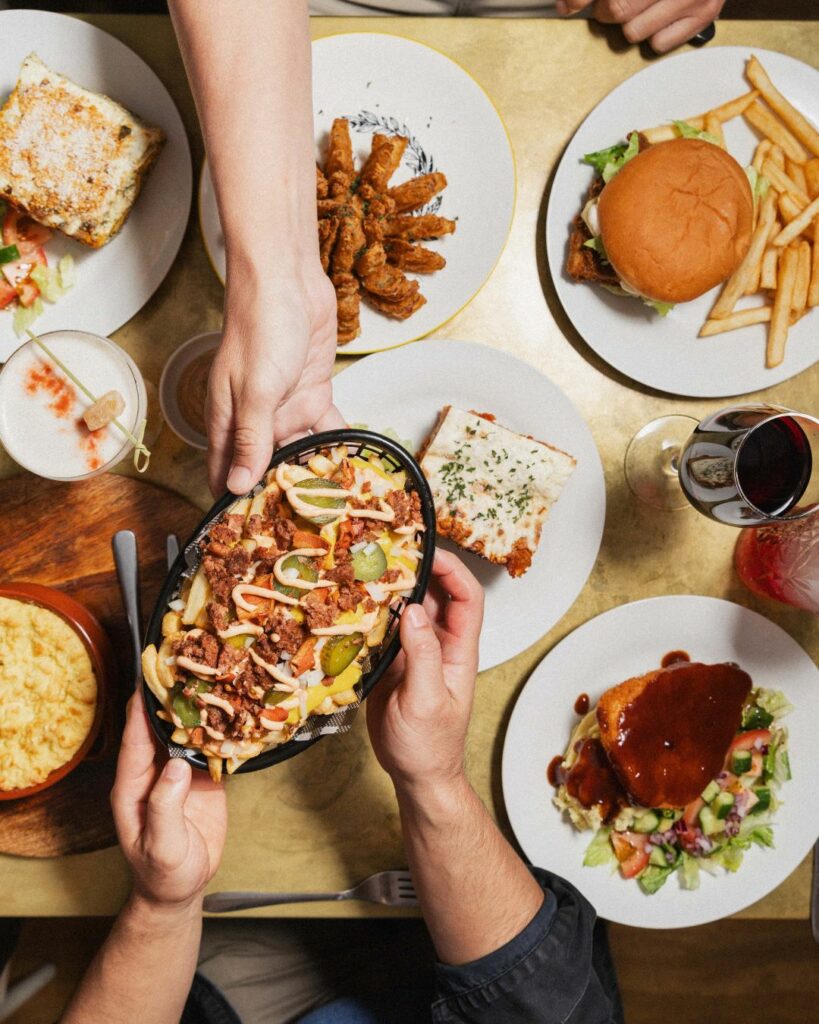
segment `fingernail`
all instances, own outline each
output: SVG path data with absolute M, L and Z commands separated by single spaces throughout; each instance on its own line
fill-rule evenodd
M 172 757 L 165 766 L 164 773 L 167 780 L 175 784 L 183 781 L 187 773 L 187 767 L 184 761 Z
M 250 490 L 253 483 L 251 473 L 246 467 L 240 466 L 232 466 L 227 479 L 227 486 L 230 491 L 237 494 L 242 494 Z
M 423 608 L 420 604 L 413 603 L 408 605 L 403 614 L 407 617 L 410 625 L 414 628 L 422 628 L 429 624 Z

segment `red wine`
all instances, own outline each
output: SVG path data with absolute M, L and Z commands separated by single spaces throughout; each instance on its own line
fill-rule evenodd
M 757 525 L 793 515 L 799 515 L 810 509 L 816 499 L 815 455 L 819 455 L 819 425 L 809 417 L 768 406 L 759 405 L 724 409 L 703 420 L 694 431 L 682 452 L 679 470 L 681 487 L 695 508 L 718 521 L 735 526 Z M 801 501 L 810 487 L 807 501 Z
M 769 517 L 781 517 L 795 506 L 804 493 L 812 473 L 812 455 L 809 442 L 805 432 L 796 420 L 789 416 L 763 422 L 746 436 L 737 455 L 735 471 L 738 484 L 742 492 L 750 503 Z

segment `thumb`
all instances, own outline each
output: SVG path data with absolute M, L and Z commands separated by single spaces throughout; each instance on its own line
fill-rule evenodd
M 272 422 L 272 415 L 268 415 L 259 407 L 258 403 L 251 403 L 244 411 L 246 418 L 234 427 L 232 442 L 232 457 L 227 479 L 227 486 L 230 491 L 240 495 L 249 491 L 264 474 L 273 451 L 274 433 Z
M 184 816 L 184 804 L 189 792 L 191 783 L 191 766 L 181 759 L 170 758 L 165 765 L 149 796 L 147 804 L 144 845 L 161 862 L 167 858 L 169 852 L 183 840 L 186 834 L 186 824 Z
M 439 697 L 444 684 L 441 646 L 427 613 L 422 605 L 413 603 L 407 606 L 402 615 L 400 630 L 401 639 L 406 665 L 403 687 L 408 697 Z

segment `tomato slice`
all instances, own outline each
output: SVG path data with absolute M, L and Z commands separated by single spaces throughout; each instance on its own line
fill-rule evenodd
M 17 245 L 22 258 L 29 257 L 43 246 L 52 237 L 52 231 L 48 228 L 39 224 L 27 216 L 12 208 L 9 208 L 4 218 L 2 231 L 4 245 Z
M 36 283 L 27 278 L 17 284 L 17 292 L 19 300 L 22 306 L 27 307 L 31 306 L 40 293 Z
M 730 762 L 730 755 L 735 751 L 744 751 L 753 750 L 758 742 L 760 746 L 765 746 L 770 744 L 771 738 L 771 731 L 767 729 L 757 729 L 740 733 L 735 737 L 730 746 L 728 752 L 728 759 Z
M 0 277 L 0 309 L 3 309 L 17 299 L 17 292 L 15 288 L 10 285 L 7 281 Z
M 637 875 L 649 862 L 649 844 L 646 836 L 640 833 L 611 831 L 610 836 L 622 875 L 626 878 L 631 878 Z
M 705 805 L 705 801 L 700 797 L 698 797 L 686 807 L 683 816 L 683 820 L 688 827 L 692 828 L 698 824 L 699 812 Z

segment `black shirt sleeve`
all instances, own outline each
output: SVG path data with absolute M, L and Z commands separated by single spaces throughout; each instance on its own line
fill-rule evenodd
M 608 949 L 603 922 L 597 922 L 594 908 L 571 884 L 541 868 L 530 869 L 544 891 L 544 902 L 533 920 L 510 942 L 479 960 L 460 966 L 436 965 L 436 998 L 432 1006 L 432 1019 L 435 1024 L 622 1024 L 623 1017 L 616 977 Z

